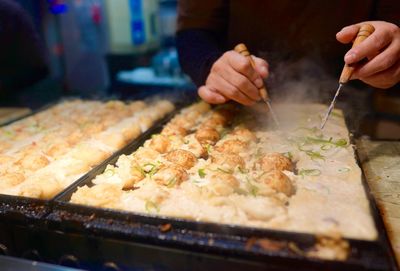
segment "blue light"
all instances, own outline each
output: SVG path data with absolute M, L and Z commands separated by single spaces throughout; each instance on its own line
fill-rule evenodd
M 65 4 L 63 0 L 47 0 L 47 1 L 49 4 L 49 11 L 54 14 L 60 14 L 65 13 L 68 11 L 68 7 L 66 3 Z

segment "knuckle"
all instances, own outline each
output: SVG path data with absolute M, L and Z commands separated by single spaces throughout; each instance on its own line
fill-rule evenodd
M 240 89 L 244 90 L 247 89 L 248 85 L 247 83 L 247 79 L 243 78 L 238 78 L 236 84 L 236 86 Z
M 238 60 L 237 66 L 238 70 L 242 72 L 243 72 L 247 71 L 250 67 L 251 65 L 249 60 L 248 59 L 244 59 L 239 61 Z
M 382 36 L 375 35 L 371 36 L 373 46 L 376 48 L 373 48 L 377 51 L 381 49 L 384 45 L 387 38 L 387 33 L 383 33 Z
M 212 65 L 211 72 L 214 73 L 219 73 L 221 70 L 221 66 L 222 64 L 220 60 L 218 60 Z
M 240 90 L 238 88 L 234 87 L 233 87 L 228 90 L 230 97 L 238 97 L 240 94 Z

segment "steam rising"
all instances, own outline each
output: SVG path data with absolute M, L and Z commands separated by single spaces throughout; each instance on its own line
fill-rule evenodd
M 272 98 L 273 104 L 290 103 L 294 104 L 305 103 L 321 103 L 329 106 L 338 86 L 339 70 L 337 74 L 329 74 L 322 69 L 323 66 L 308 59 L 303 59 L 295 62 L 281 62 L 275 66 L 270 66 L 270 76 L 266 82 L 267 88 Z M 359 87 L 355 87 L 356 82 L 348 82 L 343 88 L 334 108 L 342 109 L 346 118 L 350 130 L 358 131 L 360 122 L 372 109 L 369 101 L 369 97 L 371 92 L 367 85 L 358 83 Z M 290 112 L 281 112 L 278 114 L 285 114 L 290 120 Z M 322 115 L 326 112 L 321 112 Z

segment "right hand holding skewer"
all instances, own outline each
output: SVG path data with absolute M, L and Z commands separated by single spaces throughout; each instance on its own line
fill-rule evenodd
M 337 40 L 342 43 L 350 43 L 355 37 L 362 24 L 367 23 L 371 24 L 376 30 L 364 41 L 357 46 L 348 51 L 344 59 L 346 64 L 351 65 L 356 63 L 357 65 L 352 75 L 351 79 L 358 79 L 372 86 L 385 89 L 391 87 L 400 81 L 400 28 L 394 24 L 382 21 L 369 21 L 345 27 L 336 35 Z M 369 58 L 368 62 L 364 64 L 357 63 L 364 58 Z
M 224 103 L 229 100 L 233 100 L 245 105 L 251 105 L 260 100 L 259 90 L 263 85 L 263 78 L 268 77 L 268 63 L 264 60 L 260 58 L 252 56 L 255 63 L 256 69 L 254 69 L 248 59 L 235 51 L 231 50 L 226 52 L 214 63 L 208 76 L 205 85 L 200 87 L 198 91 L 201 98 L 207 102 L 214 104 L 219 104 Z

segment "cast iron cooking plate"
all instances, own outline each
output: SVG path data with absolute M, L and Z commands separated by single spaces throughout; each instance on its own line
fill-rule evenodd
M 21 223 L 19 224 L 34 223 L 37 225 L 42 223 L 45 224 L 44 216 L 51 212 L 51 203 L 53 199 L 57 197 L 57 195 L 50 199 L 46 200 L 19 196 L 15 196 L 0 194 L 0 222 L 3 221 L 6 223 Z M 133 140 L 124 147 L 126 147 L 133 144 L 142 137 L 146 137 L 152 132 L 148 132 L 154 127 L 158 127 L 167 121 L 182 107 L 193 101 L 193 99 L 187 98 L 183 102 L 179 101 L 177 97 L 172 97 L 173 103 L 175 103 L 175 110 L 165 116 L 165 117 L 158 121 L 144 133 L 143 133 L 137 138 Z M 71 187 L 76 187 L 75 183 L 79 183 L 88 176 L 94 176 L 89 172 L 99 172 L 95 168 L 102 165 L 100 164 L 67 187 L 60 192 L 61 193 Z M 77 99 L 75 98 L 67 98 L 47 105 L 24 117 L 25 118 L 45 110 L 55 105 L 62 101 Z M 123 149 L 122 149 L 114 153 L 104 162 L 108 163 L 114 156 L 118 157 Z M 20 118 L 9 123 L 8 124 L 15 122 L 24 118 Z M 110 98 L 106 100 L 111 100 Z M 150 100 L 155 98 L 151 98 Z
M 196 253 L 236 258 L 270 267 L 275 266 L 292 270 L 294 265 L 299 270 L 319 269 L 330 270 L 396 270 L 393 252 L 390 247 L 381 217 L 363 175 L 363 183 L 370 203 L 370 207 L 378 232 L 378 239 L 374 241 L 347 239 L 351 247 L 350 257 L 345 261 L 332 261 L 305 257 L 302 251 L 315 245 L 316 237 L 310 234 L 283 231 L 195 221 L 184 219 L 151 215 L 110 209 L 93 207 L 69 203 L 71 196 L 78 187 L 85 185 L 92 186 L 91 180 L 97 175 L 103 172 L 108 163 L 114 164 L 117 160 L 118 156 L 113 156 L 68 189 L 56 197 L 53 203 L 53 210 L 47 217 L 49 230 L 59 231 L 68 234 L 76 234 L 93 238 L 99 241 L 116 240 L 153 246 L 158 253 L 171 249 L 175 249 Z M 124 154 L 130 154 L 139 147 L 154 133 L 160 132 L 163 124 L 159 124 L 137 141 L 120 151 Z M 262 240 L 268 246 L 253 245 L 256 240 Z M 122 244 L 122 249 L 129 251 L 129 246 Z M 215 269 L 209 266 L 207 268 Z

